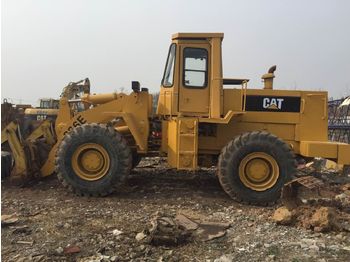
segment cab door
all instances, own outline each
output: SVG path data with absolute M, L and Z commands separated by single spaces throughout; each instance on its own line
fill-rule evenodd
M 193 45 L 187 44 L 181 46 L 180 51 L 181 60 L 180 67 L 179 100 L 178 99 L 179 107 L 179 112 L 188 114 L 189 115 L 209 115 L 209 89 L 210 80 L 209 82 L 210 54 L 210 48 L 209 44 L 197 44 Z

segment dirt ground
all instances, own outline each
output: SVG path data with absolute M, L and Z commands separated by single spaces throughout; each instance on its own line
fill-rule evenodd
M 2 261 L 213 261 L 217 262 L 240 261 L 350 261 L 350 233 L 346 230 L 333 230 L 327 233 L 317 232 L 302 227 L 277 225 L 271 218 L 274 211 L 279 205 L 272 207 L 258 207 L 242 205 L 231 200 L 222 190 L 216 178 L 214 169 L 203 169 L 195 173 L 182 172 L 168 169 L 161 158 L 145 159 L 132 173 L 125 187 L 119 192 L 105 198 L 88 198 L 76 196 L 66 191 L 54 177 L 35 182 L 28 186 L 20 188 L 11 185 L 6 181 L 2 183 L 1 192 L 2 201 L 1 214 L 15 214 L 19 221 L 1 228 L 1 253 Z M 201 221 L 231 223 L 224 236 L 207 241 L 191 240 L 172 246 L 157 246 L 137 240 L 136 235 L 145 229 L 157 211 L 170 216 L 180 213 Z

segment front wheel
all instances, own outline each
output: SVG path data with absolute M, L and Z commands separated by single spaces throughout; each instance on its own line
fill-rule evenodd
M 232 198 L 239 201 L 257 205 L 269 205 L 274 203 L 280 198 L 281 190 L 284 185 L 295 171 L 295 160 L 294 155 L 290 147 L 283 141 L 279 138 L 269 133 L 262 131 L 244 133 L 227 144 L 223 149 L 219 158 L 218 169 L 218 175 L 220 183 L 227 194 Z
M 131 166 L 131 152 L 126 142 L 121 135 L 112 128 L 101 124 L 86 124 L 76 128 L 65 136 L 58 148 L 56 160 L 56 170 L 58 174 L 58 178 L 65 187 L 79 195 L 96 196 L 104 196 L 109 194 L 116 190 L 119 185 L 124 181 L 130 172 Z

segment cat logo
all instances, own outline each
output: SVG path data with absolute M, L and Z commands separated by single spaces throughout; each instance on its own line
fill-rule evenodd
M 282 104 L 284 100 L 283 98 L 264 98 L 263 101 L 263 108 L 268 109 L 277 110 L 281 110 L 282 108 Z

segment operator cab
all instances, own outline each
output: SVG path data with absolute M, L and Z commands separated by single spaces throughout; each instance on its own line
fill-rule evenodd
M 49 99 L 51 98 L 47 99 L 43 98 L 44 99 L 40 99 L 40 104 L 39 108 L 46 109 L 58 109 L 59 107 L 59 100 L 53 99 Z
M 220 105 L 220 101 L 216 104 L 216 108 L 211 108 L 210 93 L 216 94 L 215 99 L 220 100 L 220 86 L 222 77 L 221 56 L 221 42 L 223 38 L 223 33 L 178 33 L 173 35 L 161 84 L 160 96 L 158 102 L 158 109 L 157 113 L 163 115 L 178 115 L 199 116 L 208 117 L 216 109 L 218 116 L 222 110 Z M 217 88 L 214 93 L 212 88 Z
M 177 33 L 172 36 L 172 43 L 170 46 L 161 84 L 157 110 L 157 114 L 165 116 L 169 115 L 172 116 L 180 115 L 187 116 L 193 116 L 218 119 L 223 117 L 223 85 L 242 85 L 248 79 L 223 79 L 221 49 L 221 45 L 224 35 L 223 33 Z

